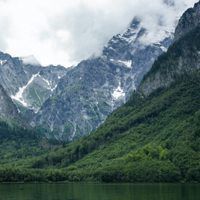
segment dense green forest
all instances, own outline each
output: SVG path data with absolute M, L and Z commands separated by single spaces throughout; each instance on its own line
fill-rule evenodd
M 17 124 L 16 122 L 8 120 L 1 120 L 0 123 L 0 167 L 7 166 L 8 164 L 12 165 L 12 168 L 16 166 L 22 159 L 22 163 L 25 164 L 26 159 L 28 163 L 28 159 L 31 158 L 36 157 L 45 153 L 53 149 L 53 148 L 57 148 L 61 146 L 58 142 L 50 141 L 45 138 L 42 133 L 39 129 L 36 130 L 25 127 L 22 126 Z
M 26 159 L 19 160 L 17 166 L 13 168 L 13 163 L 4 165 L 0 172 L 0 181 L 61 181 L 65 180 L 76 181 L 92 180 L 110 182 L 168 182 L 193 181 L 198 182 L 200 179 L 200 100 L 200 75 L 197 73 L 190 76 L 182 77 L 182 81 L 175 83 L 168 89 L 157 91 L 147 98 L 143 98 L 135 92 L 129 102 L 110 115 L 104 124 L 95 132 L 90 135 L 72 143 L 62 147 L 53 149 L 50 153 Z
M 131 100 L 109 117 L 105 124 L 100 127 L 96 132 L 65 149 L 57 151 L 33 163 L 31 167 L 38 168 L 44 168 L 48 167 L 57 168 L 66 168 L 69 180 L 85 180 L 116 181 L 131 181 L 135 182 L 146 181 L 188 181 L 192 180 L 196 181 L 200 180 L 200 101 L 199 103 L 200 95 L 200 76 L 194 76 L 185 78 L 183 82 L 178 83 L 165 91 L 159 91 L 144 100 L 134 94 Z

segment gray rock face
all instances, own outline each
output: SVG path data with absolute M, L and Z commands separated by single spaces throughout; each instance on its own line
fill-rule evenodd
M 198 25 L 199 25 L 200 21 L 200 0 L 199 2 L 195 4 L 193 8 L 188 9 L 182 16 L 179 21 L 178 25 L 175 31 L 175 40 L 177 40 L 181 37 L 189 32 L 193 29 Z
M 8 120 L 8 119 L 10 120 L 19 119 L 19 115 L 18 111 L 16 107 L 9 96 L 7 94 L 2 86 L 0 84 L 0 119 L 3 120 Z
M 13 58 L 7 54 L 0 53 L 0 82 L 10 96 L 16 104 L 24 117 L 29 120 L 30 124 L 35 127 L 36 126 L 43 127 L 46 131 L 47 137 L 53 137 L 59 140 L 71 140 L 89 133 L 101 124 L 111 112 L 127 101 L 133 91 L 137 89 L 144 76 L 150 69 L 157 57 L 167 50 L 173 39 L 173 34 L 168 32 L 162 33 L 162 37 L 154 35 L 142 26 L 140 19 L 134 18 L 127 30 L 113 37 L 103 49 L 101 56 L 95 58 L 91 58 L 81 62 L 78 66 L 66 69 L 60 66 L 54 67 L 55 66 L 41 67 L 34 57 L 22 58 Z
M 78 66 L 66 69 L 60 66 L 54 66 L 42 67 L 34 57 L 18 58 L 14 58 L 7 54 L 0 52 L 0 83 L 17 106 L 23 116 L 28 119 L 31 126 L 39 126 L 45 128 L 47 137 L 53 137 L 59 140 L 70 140 L 89 133 L 100 125 L 112 111 L 116 109 L 128 99 L 133 91 L 139 88 L 146 96 L 160 87 L 166 87 L 172 83 L 177 74 L 191 69 L 190 63 L 198 67 L 197 62 L 199 62 L 199 51 L 196 45 L 196 50 L 188 51 L 188 45 L 183 42 L 181 49 L 172 50 L 174 57 L 168 60 L 168 66 L 163 70 L 159 70 L 160 62 L 160 57 L 154 66 L 152 71 L 148 73 L 157 57 L 167 51 L 173 40 L 173 34 L 163 30 L 163 26 L 160 33 L 152 32 L 143 27 L 143 24 L 139 18 L 134 18 L 127 30 L 113 37 L 103 49 L 101 56 L 95 58 L 91 58 L 81 62 Z M 175 39 L 177 41 L 184 35 L 190 31 L 199 24 L 199 3 L 196 3 L 194 8 L 187 11 L 180 20 L 176 30 Z M 174 0 L 162 0 L 167 6 L 174 6 Z M 165 53 L 161 59 L 167 59 Z M 143 77 L 148 74 L 141 85 Z M 174 67 L 173 74 L 170 67 Z
M 14 58 L 7 54 L 0 52 L 0 83 L 6 91 L 11 98 L 13 99 L 20 109 L 24 107 L 32 110 L 35 112 L 37 112 L 45 101 L 48 99 L 55 89 L 60 79 L 66 74 L 67 70 L 66 68 L 60 66 L 54 67 L 56 66 L 41 67 L 32 57 L 31 60 L 32 64 L 28 64 L 29 58 Z
M 56 89 L 52 95 L 43 105 L 31 122 L 32 126 L 43 125 L 47 130 L 51 130 L 51 133 L 46 132 L 48 137 L 54 136 L 56 138 L 62 140 L 71 140 L 75 138 L 89 133 L 100 125 L 112 111 L 118 107 L 128 99 L 131 94 L 138 86 L 143 77 L 150 69 L 156 58 L 161 54 L 166 51 L 172 40 L 172 36 L 170 33 L 166 33 L 166 37 L 160 41 L 154 42 L 149 41 L 146 44 L 147 30 L 142 27 L 139 19 L 134 19 L 127 30 L 124 33 L 114 36 L 104 48 L 101 56 L 97 58 L 93 58 L 83 61 L 77 66 L 70 69 L 64 77 L 60 80 Z
M 186 11 L 181 18 L 176 30 L 176 39 L 180 38 L 174 42 L 174 43 L 169 49 L 167 53 L 159 57 L 157 61 L 154 64 L 150 72 L 146 75 L 141 84 L 139 88 L 140 92 L 141 92 L 146 96 L 150 95 L 151 93 L 160 88 L 165 88 L 184 75 L 188 76 L 186 75 L 196 72 L 200 69 L 200 11 L 200 2 L 195 4 L 194 8 Z
M 0 84 L 2 85 L 9 95 L 15 95 L 13 94 L 17 93 L 18 89 L 19 88 L 26 84 L 31 77 L 31 75 L 37 71 L 37 66 L 31 69 L 28 66 L 26 70 L 21 60 L 18 58 L 14 58 L 9 55 L 10 54 L 5 54 L 1 52 L 0 53 Z
M 135 84 L 136 88 L 137 88 L 144 75 L 149 71 L 156 58 L 164 52 L 165 52 L 171 43 L 173 38 L 173 34 L 166 32 L 166 36 L 160 40 L 158 39 L 156 43 L 154 42 L 148 41 L 147 37 L 148 31 L 142 27 L 139 19 L 135 18 L 130 25 L 130 26 L 124 34 L 120 34 L 114 37 L 109 41 L 108 45 L 104 48 L 103 53 L 109 60 L 123 64 L 130 67 L 132 75 L 135 77 Z
M 66 76 L 60 81 L 54 93 L 44 104 L 36 116 L 34 123 L 34 125 L 39 124 L 52 131 L 55 137 L 62 140 L 71 139 L 78 137 L 90 132 L 102 123 L 109 114 L 118 106 L 123 102 L 125 102 L 125 88 L 134 83 L 130 74 L 130 69 L 123 66 L 114 64 L 102 58 L 97 58 L 84 61 L 72 70 L 68 72 Z
M 50 66 L 48 67 L 40 67 L 37 72 L 37 73 L 32 74 L 31 78 L 29 80 L 23 87 L 19 88 L 18 92 L 13 96 L 11 97 L 15 100 L 20 103 L 27 108 L 32 109 L 36 114 L 46 100 L 51 96 L 56 88 L 58 83 L 62 77 L 66 74 L 67 70 L 63 67 L 60 67 Z

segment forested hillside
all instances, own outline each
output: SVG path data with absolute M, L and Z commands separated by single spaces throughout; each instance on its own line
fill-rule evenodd
M 144 182 L 148 181 L 153 182 L 200 181 L 200 134 L 200 93 L 198 92 L 200 88 L 200 75 L 198 73 L 187 77 L 182 77 L 183 81 L 178 82 L 172 85 L 169 89 L 158 91 L 153 94 L 146 99 L 134 94 L 129 102 L 114 113 L 107 119 L 106 123 L 99 128 L 96 132 L 66 147 L 59 148 L 44 156 L 30 159 L 27 165 L 19 164 L 17 173 L 22 174 L 17 178 L 24 180 L 22 177 L 26 177 L 29 173 L 37 175 L 39 171 L 42 175 L 39 180 L 71 180 L 75 181 L 86 180 L 91 180 L 111 182 L 119 181 Z M 5 176 L 5 169 L 0 172 Z M 33 176 L 31 180 L 37 177 Z M 21 169 L 26 167 L 26 170 Z
M 184 77 L 184 81 L 176 83 L 170 88 L 164 91 L 158 91 L 146 99 L 134 96 L 128 103 L 110 116 L 104 125 L 99 128 L 96 132 L 64 149 L 56 151 L 35 162 L 31 167 L 38 168 L 44 168 L 48 167 L 57 168 L 65 168 L 68 180 L 89 180 L 87 179 L 106 181 L 131 181 L 135 182 L 142 181 L 159 181 L 163 182 L 167 181 L 198 181 L 200 177 L 199 171 L 200 169 L 200 136 L 200 105 L 199 101 L 200 97 L 199 91 L 200 87 L 200 75 L 194 75 L 190 77 Z
M 32 136 L 25 140 L 27 130 L 12 128 L 3 123 L 0 130 L 1 146 L 0 181 L 92 181 L 115 182 L 200 182 L 200 68 L 200 27 L 197 25 L 177 39 L 167 52 L 159 57 L 148 74 L 144 78 L 138 90 L 133 93 L 129 101 L 124 105 L 112 113 L 107 119 L 98 129 L 87 136 L 68 144 L 56 145 L 50 146 L 40 137 L 36 137 L 36 131 Z M 200 10 L 200 2 L 194 6 L 194 11 L 188 10 L 188 15 Z M 178 30 L 179 36 L 182 30 Z M 179 23 L 184 23 L 181 19 Z

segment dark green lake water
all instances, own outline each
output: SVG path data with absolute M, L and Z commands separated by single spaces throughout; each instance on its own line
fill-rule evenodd
M 200 185 L 190 184 L 104 184 L 82 183 L 68 183 L 64 184 L 0 184 L 0 200 L 200 200 Z

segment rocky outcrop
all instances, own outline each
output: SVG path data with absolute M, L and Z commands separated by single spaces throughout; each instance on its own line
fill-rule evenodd
M 0 83 L 6 91 L 16 104 L 20 110 L 29 109 L 37 112 L 45 101 L 51 96 L 61 78 L 65 75 L 68 70 L 61 66 L 54 66 L 42 67 L 33 57 L 21 58 L 13 57 L 7 54 L 0 52 Z M 31 62 L 31 64 L 28 63 Z
M 178 25 L 175 32 L 175 40 L 177 40 L 189 32 L 193 29 L 200 24 L 200 0 L 199 2 L 195 4 L 193 8 L 189 8 L 182 16 L 179 21 Z
M 74 138 L 75 137 L 79 137 L 94 130 L 99 124 L 103 122 L 108 115 L 125 100 L 126 96 L 125 89 L 129 87 L 133 88 L 134 81 L 130 75 L 130 69 L 123 66 L 114 64 L 102 58 L 98 58 L 81 62 L 77 67 L 67 73 L 67 74 L 59 83 L 54 93 L 44 104 L 37 114 L 35 120 L 31 123 L 35 125 L 40 124 L 51 131 L 57 139 L 65 140 Z
M 7 94 L 2 86 L 0 84 L 0 120 L 17 120 L 19 119 L 19 115 L 18 111 L 16 107 L 9 96 Z
M 82 62 L 75 67 L 70 69 L 64 77 L 60 81 L 56 89 L 52 95 L 43 105 L 31 122 L 33 126 L 39 125 L 50 131 L 50 134 L 47 130 L 47 136 L 49 137 L 53 136 L 58 139 L 63 140 L 70 140 L 89 133 L 97 128 L 106 118 L 110 113 L 124 103 L 138 86 L 143 77 L 150 69 L 156 58 L 161 54 L 166 51 L 172 40 L 172 34 L 167 32 L 162 38 L 158 38 L 156 42 L 147 40 L 148 31 L 144 28 L 143 28 L 139 19 L 135 18 L 126 31 L 113 37 L 104 48 L 101 56 L 97 58 L 91 58 Z
M 166 88 L 176 80 L 183 75 L 187 75 L 197 71 L 200 69 L 200 10 L 200 2 L 195 4 L 194 8 L 186 11 L 181 18 L 176 30 L 176 39 L 174 43 L 165 54 L 161 55 L 154 64 L 150 72 L 145 76 L 138 90 L 146 96 L 150 95 L 151 93 L 160 88 Z
M 123 34 L 119 34 L 115 36 L 109 41 L 107 46 L 103 49 L 103 55 L 107 57 L 111 61 L 117 62 L 125 65 L 131 67 L 131 73 L 135 78 L 135 83 L 136 89 L 141 81 L 144 75 L 149 71 L 155 60 L 158 56 L 165 52 L 171 43 L 173 38 L 173 34 L 166 31 L 162 38 L 155 36 L 156 39 L 152 40 L 148 38 L 148 34 L 150 34 L 141 24 L 140 20 L 138 18 L 134 18 L 129 27 Z

